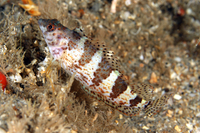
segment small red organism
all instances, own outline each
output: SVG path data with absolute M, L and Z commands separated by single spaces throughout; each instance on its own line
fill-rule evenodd
M 84 14 L 85 13 L 83 9 L 79 9 L 78 11 L 80 15 L 80 17 L 81 19 Z
M 185 10 L 181 7 L 179 7 L 178 11 L 178 15 L 183 16 L 185 15 Z
M 0 83 L 1 87 L 3 90 L 3 92 L 7 84 L 7 80 L 5 75 L 4 74 L 0 72 Z

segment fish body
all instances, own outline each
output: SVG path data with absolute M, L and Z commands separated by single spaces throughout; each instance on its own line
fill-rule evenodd
M 51 54 L 55 60 L 59 61 L 66 72 L 71 74 L 75 73 L 75 78 L 79 81 L 86 87 L 82 88 L 89 94 L 99 100 L 104 102 L 112 107 L 117 109 L 121 112 L 127 115 L 132 116 L 139 114 L 141 110 L 145 111 L 146 115 L 150 116 L 158 112 L 165 103 L 168 97 L 165 95 L 155 100 L 152 100 L 152 96 L 153 88 L 151 85 L 143 84 L 132 84 L 127 82 L 124 76 L 118 69 L 119 63 L 117 59 L 113 57 L 113 53 L 111 51 L 107 51 L 106 47 L 103 43 L 95 42 L 85 36 L 80 34 L 74 30 L 71 30 L 61 24 L 58 20 L 54 19 L 39 19 L 38 23 L 42 32 Z

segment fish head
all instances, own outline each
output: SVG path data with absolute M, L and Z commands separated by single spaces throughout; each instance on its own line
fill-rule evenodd
M 39 19 L 38 22 L 40 28 L 43 34 L 44 39 L 47 44 L 50 51 L 54 58 L 60 58 L 63 52 L 63 49 L 67 48 L 69 46 L 67 45 L 70 40 L 68 29 L 69 28 L 64 27 L 58 20 L 54 19 Z
M 58 43 L 64 38 L 66 38 L 67 34 L 66 30 L 67 28 L 62 25 L 58 20 L 54 19 L 39 19 L 38 22 L 40 28 L 43 34 L 43 36 L 46 42 L 49 46 L 58 46 L 62 43 Z
M 61 25 L 59 21 L 56 19 L 39 19 L 38 22 L 39 25 L 41 30 L 43 33 L 44 34 L 46 32 L 52 32 L 59 29 L 60 31 L 62 28 L 66 28 L 65 27 Z

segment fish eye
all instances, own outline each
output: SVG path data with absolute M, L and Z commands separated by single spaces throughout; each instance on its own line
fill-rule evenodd
M 49 24 L 47 27 L 48 32 L 49 31 L 53 31 L 54 29 L 54 25 Z

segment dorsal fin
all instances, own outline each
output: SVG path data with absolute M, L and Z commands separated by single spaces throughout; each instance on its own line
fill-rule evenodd
M 98 50 L 104 51 L 103 52 L 103 57 L 108 64 L 109 62 L 109 65 L 113 68 L 111 69 L 119 71 L 119 66 L 120 62 L 117 56 L 115 56 L 113 51 L 107 50 L 106 44 L 104 42 L 100 42 L 97 40 L 92 40 L 92 43 L 94 47 Z
M 118 57 L 115 56 L 113 51 L 108 51 L 104 54 L 104 58 L 112 67 L 112 68 L 119 71 L 119 65 L 120 61 L 119 61 Z

